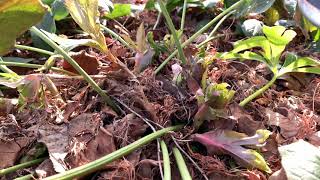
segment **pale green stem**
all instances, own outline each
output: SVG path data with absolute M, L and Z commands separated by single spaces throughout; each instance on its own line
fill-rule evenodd
M 162 129 L 146 136 L 124 147 L 105 156 L 96 160 L 86 164 L 70 170 L 45 178 L 44 180 L 64 180 L 73 179 L 78 177 L 82 177 L 86 175 L 99 170 L 105 167 L 105 165 L 114 161 L 134 151 L 139 148 L 156 139 L 171 131 L 174 131 L 179 129 L 183 126 L 172 126 L 174 127 L 170 127 Z
M 174 147 L 173 149 L 173 153 L 179 170 L 182 180 L 192 180 L 192 178 L 189 172 L 186 164 L 183 157 L 178 148 Z
M 0 170 L 0 176 L 1 176 L 14 172 L 18 170 L 32 166 L 40 163 L 45 159 L 47 158 L 40 158 L 38 159 L 37 159 L 27 162 L 20 164 L 4 169 Z
M 20 49 L 32 51 L 44 54 L 51 56 L 55 54 L 54 53 L 49 51 L 38 48 L 28 46 L 24 45 L 15 45 L 15 48 Z
M 101 25 L 101 28 L 104 30 L 120 42 L 127 47 L 127 48 L 132 49 L 132 47 L 130 47 L 130 45 L 119 35 L 115 32 L 103 25 Z
M 276 80 L 277 80 L 278 76 L 277 74 L 274 74 L 273 78 L 264 86 L 249 96 L 239 103 L 239 105 L 243 107 L 248 103 L 252 101 L 254 99 L 259 96 L 272 86 Z
M 13 179 L 16 180 L 29 180 L 34 179 L 34 178 L 33 174 L 30 174 L 23 176 Z
M 154 26 L 153 25 L 153 30 L 155 30 L 160 22 L 161 18 L 161 12 L 158 12 L 158 14 L 156 22 Z
M 15 72 L 10 69 L 6 66 L 2 64 L 1 66 L 0 64 L 0 68 L 3 72 L 13 74 L 17 74 Z M 0 63 L 4 62 L 2 58 L 0 56 Z
M 184 0 L 183 9 L 181 21 L 180 29 L 183 33 L 184 29 L 186 15 L 187 5 L 187 0 Z
M 200 48 L 204 45 L 208 43 L 208 42 L 213 40 L 216 39 L 227 36 L 225 34 L 221 34 L 213 37 L 211 37 L 202 42 L 195 47 Z
M 215 23 L 220 19 L 226 15 L 230 12 L 234 10 L 239 7 L 242 3 L 246 1 L 247 0 L 241 0 L 231 6 L 227 9 L 221 13 L 213 19 L 206 25 L 203 27 L 193 35 L 186 41 L 181 45 L 182 47 L 183 48 L 190 44 L 198 37 Z M 155 70 L 155 74 L 159 73 L 166 64 L 178 53 L 178 50 L 174 50 L 176 51 L 172 52 L 170 56 Z
M 49 45 L 54 49 L 60 54 L 64 57 L 64 58 L 73 68 L 77 70 L 77 71 L 91 86 L 106 102 L 115 112 L 119 113 L 120 111 L 118 107 L 112 100 L 99 86 L 77 63 L 74 59 L 69 56 L 65 51 L 52 40 L 47 36 L 40 30 L 34 26 L 30 28 L 30 31 L 34 33 L 38 36 Z
M 168 149 L 164 141 L 162 140 L 160 143 L 163 159 L 164 178 L 162 179 L 167 180 L 171 180 L 171 173 L 170 160 L 169 156 Z
M 168 26 L 174 39 L 176 45 L 179 53 L 179 55 L 181 59 L 182 64 L 186 64 L 186 60 L 182 47 L 175 28 L 171 18 L 162 0 L 158 0 L 160 8 L 166 20 Z
M 216 25 L 209 35 L 209 37 L 213 37 L 214 34 L 226 19 L 234 13 L 236 11 L 232 11 L 230 12 L 222 18 L 220 20 Z
M 42 67 L 43 67 L 43 65 L 35 64 L 26 63 L 14 62 L 8 62 L 0 61 L 0 65 L 10 66 L 21 67 L 29 68 L 38 69 Z M 51 71 L 52 69 L 53 71 L 62 73 L 74 76 L 78 75 L 69 71 L 64 70 L 56 67 L 51 67 Z

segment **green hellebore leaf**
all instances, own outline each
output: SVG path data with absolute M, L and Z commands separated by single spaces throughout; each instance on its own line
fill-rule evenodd
M 42 21 L 36 25 L 37 28 L 42 30 L 47 31 L 51 33 L 55 33 L 56 31 L 56 26 L 54 18 L 54 16 L 51 10 L 47 12 L 42 19 Z M 38 48 L 46 50 L 51 51 L 54 49 L 50 46 L 37 35 L 35 33 L 31 32 L 30 34 L 31 34 L 32 41 L 34 46 Z
M 236 16 L 241 17 L 239 16 L 244 16 L 249 13 L 255 13 L 259 14 L 264 12 L 270 8 L 273 4 L 276 1 L 274 0 L 247 0 L 237 9 L 236 14 Z M 235 3 L 239 1 L 237 0 L 224 0 L 224 3 L 230 6 Z
M 110 19 L 114 19 L 124 16 L 130 15 L 131 13 L 131 5 L 129 4 L 114 4 L 114 8 L 111 12 L 106 14 L 105 17 Z
M 234 131 L 226 130 L 218 130 L 212 131 L 202 134 L 196 134 L 193 136 L 193 140 L 199 142 L 204 145 L 205 145 L 209 154 L 228 154 L 237 160 L 238 163 L 246 167 L 255 167 L 266 172 L 271 173 L 271 169 L 268 166 L 264 159 L 259 153 L 254 150 L 245 148 L 242 146 L 251 145 L 259 147 L 263 145 L 271 133 L 267 130 L 260 130 L 262 129 L 256 131 L 256 134 L 252 136 L 247 136 L 246 134 L 240 133 Z
M 319 180 L 320 178 L 320 149 L 303 140 L 300 140 L 296 142 L 288 145 L 286 145 L 278 148 L 281 156 L 281 163 L 286 173 L 287 179 L 290 180 L 298 180 L 302 179 L 309 180 Z
M 63 1 L 65 0 L 55 0 L 51 5 L 52 12 L 54 16 L 54 19 L 57 21 L 59 21 L 65 18 L 69 15 L 69 13 L 65 6 Z
M 54 41 L 60 45 L 64 50 L 68 52 L 77 47 L 82 46 L 86 46 L 93 47 L 99 49 L 100 46 L 99 45 L 97 42 L 91 39 L 69 39 L 58 36 L 55 34 L 44 31 L 43 32 Z
M 250 60 L 254 60 L 264 63 L 266 63 L 266 59 L 264 58 L 260 55 L 256 53 L 248 51 L 243 52 L 245 53 L 217 53 L 216 56 L 217 58 L 226 59 L 224 60 L 233 59 L 241 59 Z
M 264 58 L 268 60 L 272 58 L 272 53 L 270 45 L 270 43 L 266 37 L 262 36 L 256 36 L 245 40 L 240 40 L 236 42 L 235 41 L 234 48 L 231 52 L 233 53 L 237 53 L 241 51 L 247 50 L 256 47 L 260 47 L 265 51 L 260 53 L 264 56 Z
M 1 37 L 0 40 L 0 55 L 5 54 L 8 50 L 14 46 L 15 40 L 16 38 L 27 30 L 32 26 L 38 23 L 42 18 L 46 12 L 46 9 L 40 0 L 2 0 L 0 3 L 0 23 L 2 27 L 0 30 Z
M 276 45 L 281 45 L 286 46 L 289 42 L 293 40 L 293 38 L 297 35 L 295 31 L 291 30 L 286 30 L 286 28 L 282 26 L 274 26 L 270 27 L 268 26 L 264 26 L 263 29 L 263 33 L 265 34 L 269 41 Z
M 106 44 L 105 38 L 103 34 L 100 30 L 99 16 L 98 5 L 98 0 L 65 0 L 65 4 L 70 13 L 72 17 L 81 28 L 93 38 L 93 40 L 97 41 L 100 46 L 100 48 L 103 52 L 107 52 L 108 48 Z

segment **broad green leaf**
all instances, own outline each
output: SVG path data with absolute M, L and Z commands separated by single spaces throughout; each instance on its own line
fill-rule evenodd
M 0 22 L 1 26 L 0 31 L 1 36 L 0 41 L 0 55 L 5 54 L 8 50 L 14 46 L 16 38 L 27 30 L 27 29 L 36 24 L 40 21 L 46 12 L 46 9 L 40 0 L 0 0 Z
M 63 1 L 65 0 L 55 0 L 51 5 L 52 12 L 55 20 L 58 21 L 59 21 L 65 18 L 69 15 L 69 13 L 65 6 Z
M 309 57 L 301 57 L 299 58 L 293 62 L 286 66 L 284 67 L 289 70 L 293 70 L 301 67 L 314 66 L 320 66 L 320 62 Z
M 248 149 L 242 146 L 254 146 L 258 147 L 263 145 L 271 133 L 267 130 L 257 130 L 255 136 L 248 136 L 245 134 L 227 130 L 215 130 L 217 131 L 212 131 L 202 134 L 196 134 L 193 136 L 193 140 L 201 143 L 206 146 L 208 153 L 212 155 L 219 154 L 228 154 L 237 160 L 239 164 L 240 164 L 246 167 L 255 167 L 266 172 L 271 173 L 271 169 L 268 166 L 264 159 L 259 153 L 252 149 Z
M 287 53 L 286 56 L 285 61 L 283 65 L 283 67 L 286 67 L 287 66 L 298 59 L 298 56 L 296 54 L 292 53 Z
M 265 34 L 269 41 L 276 45 L 280 45 L 285 46 L 291 41 L 292 41 L 295 36 L 296 36 L 296 32 L 292 30 L 286 30 L 286 28 L 282 26 L 274 26 L 270 27 L 268 26 L 264 26 L 263 29 L 263 33 Z
M 47 5 L 51 5 L 55 0 L 42 0 L 43 3 Z
M 270 44 L 267 38 L 263 36 L 257 36 L 244 40 L 237 41 L 234 45 L 234 49 L 230 52 L 235 53 L 237 53 L 241 51 L 248 50 L 255 47 L 260 47 L 262 48 L 264 52 L 262 53 L 264 57 L 264 58 L 269 59 L 272 57 Z
M 306 68 L 301 68 L 295 69 L 292 71 L 290 72 L 294 72 L 309 73 L 316 74 L 320 74 L 320 67 L 304 67 Z
M 130 15 L 131 13 L 131 5 L 129 4 L 114 4 L 114 9 L 109 13 L 105 14 L 105 17 L 110 19 L 114 19 L 124 16 Z
M 320 149 L 303 140 L 300 140 L 296 142 L 288 145 L 282 146 L 278 148 L 280 153 L 282 167 L 283 167 L 286 174 L 288 180 L 319 180 L 320 178 Z
M 37 28 L 51 33 L 55 33 L 56 31 L 56 26 L 53 14 L 51 10 L 50 11 L 46 13 L 41 22 L 36 25 Z M 31 33 L 32 41 L 34 46 L 38 48 L 43 49 L 50 51 L 51 51 L 54 49 L 50 46 L 39 37 L 35 34 L 32 31 Z
M 241 59 L 250 60 L 254 60 L 264 63 L 266 63 L 266 59 L 260 55 L 256 53 L 250 51 L 246 51 L 243 53 L 217 53 L 216 56 L 217 58 L 228 59 Z
M 246 0 L 237 10 L 236 14 L 239 18 L 239 16 L 244 16 L 248 14 L 249 13 L 255 13 L 259 14 L 264 12 L 270 8 L 273 4 L 276 1 L 274 0 Z M 231 0 L 233 2 L 230 3 L 234 3 L 238 1 Z M 228 1 L 227 0 L 223 0 L 226 1 Z M 229 2 L 230 0 L 228 0 Z
M 272 7 L 265 12 L 265 17 L 264 22 L 268 25 L 274 25 L 281 17 L 279 12 L 276 8 Z
M 82 46 L 86 46 L 93 47 L 99 49 L 100 46 L 99 45 L 97 42 L 91 39 L 69 39 L 58 36 L 56 34 L 48 33 L 50 32 L 43 31 L 44 33 L 54 41 L 60 45 L 64 50 L 68 52 L 77 47 Z
M 100 30 L 99 17 L 98 4 L 98 0 L 65 0 L 65 4 L 70 13 L 73 18 L 81 28 L 93 38 L 93 40 L 97 41 L 100 46 L 100 48 L 103 52 L 107 52 L 108 48 L 106 44 L 105 38 L 103 34 Z

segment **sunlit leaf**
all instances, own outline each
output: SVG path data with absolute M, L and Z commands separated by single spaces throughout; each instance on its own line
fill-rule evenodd
M 290 72 L 296 72 L 307 73 L 320 74 L 320 67 L 307 67 L 303 68 L 299 68 L 292 71 Z
M 289 65 L 285 66 L 285 68 L 289 70 L 293 70 L 301 67 L 312 66 L 319 66 L 320 64 L 320 62 L 309 57 L 301 57 L 296 60 L 290 63 Z
M 114 4 L 114 8 L 113 9 L 110 13 L 106 13 L 105 16 L 105 17 L 110 19 L 114 19 L 124 16 L 130 15 L 131 13 L 131 5 L 129 4 Z
M 99 45 L 97 42 L 91 39 L 69 39 L 62 37 L 58 36 L 55 34 L 44 31 L 41 32 L 43 32 L 54 41 L 60 45 L 64 50 L 68 52 L 77 47 L 82 46 L 88 46 L 93 47 L 99 49 L 100 46 Z
M 1 26 L 0 31 L 1 36 L 0 41 L 0 55 L 5 54 L 9 49 L 13 47 L 16 38 L 27 30 L 27 29 L 36 24 L 41 20 L 46 11 L 46 9 L 43 5 L 40 0 L 2 0 L 0 3 L 0 22 Z
M 287 53 L 286 56 L 284 64 L 283 62 L 283 67 L 286 67 L 287 66 L 298 59 L 298 56 L 296 54 L 292 53 Z
M 217 53 L 216 56 L 217 58 L 228 59 L 241 59 L 250 60 L 254 60 L 264 63 L 266 62 L 266 59 L 260 55 L 256 53 L 250 51 L 246 51 L 243 53 Z
M 282 166 L 284 169 L 288 180 L 296 180 L 300 179 L 311 180 L 319 180 L 320 178 L 320 149 L 303 140 L 300 140 L 296 142 L 288 145 L 282 146 L 278 148 L 281 156 L 281 162 Z
M 272 57 L 270 44 L 267 38 L 263 36 L 256 36 L 245 40 L 241 40 L 236 42 L 235 41 L 234 48 L 231 52 L 233 53 L 237 53 L 244 50 L 248 50 L 255 47 L 260 47 L 263 49 L 264 53 L 262 53 L 266 59 L 271 59 L 271 57 Z
M 295 36 L 296 36 L 296 32 L 292 30 L 286 30 L 286 28 L 282 26 L 274 26 L 270 27 L 268 26 L 264 26 L 263 29 L 263 33 L 265 34 L 269 41 L 276 45 L 281 45 L 285 46 L 286 45 L 291 41 L 292 41 Z
M 258 147 L 263 145 L 271 133 L 267 130 L 257 130 L 255 135 L 251 136 L 248 136 L 245 134 L 227 130 L 215 130 L 217 131 L 212 131 L 202 134 L 196 134 L 193 136 L 193 140 L 201 143 L 206 146 L 208 153 L 212 155 L 219 154 L 227 154 L 231 156 L 237 160 L 239 164 L 240 164 L 246 167 L 255 167 L 266 172 L 271 173 L 271 169 L 268 166 L 264 159 L 259 153 L 252 149 L 248 149 L 242 146 L 254 146 Z
M 65 4 L 70 13 L 73 18 L 81 28 L 93 38 L 93 40 L 97 41 L 100 46 L 100 47 L 103 52 L 107 52 L 108 48 L 106 44 L 105 38 L 103 34 L 100 30 L 99 17 L 98 4 L 98 0 L 65 0 Z

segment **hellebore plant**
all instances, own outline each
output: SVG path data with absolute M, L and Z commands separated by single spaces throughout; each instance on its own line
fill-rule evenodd
M 264 86 L 251 95 L 240 102 L 240 106 L 245 106 L 249 102 L 259 96 L 274 84 L 277 79 L 285 74 L 295 72 L 309 73 L 320 74 L 320 62 L 317 61 L 309 57 L 299 57 L 291 53 L 288 53 L 285 58 L 284 62 L 281 66 L 280 60 L 286 45 L 290 43 L 296 35 L 296 32 L 292 30 L 286 30 L 286 28 L 282 26 L 274 26 L 272 27 L 264 26 L 263 29 L 264 36 L 258 36 L 252 37 L 248 39 L 235 42 L 234 48 L 231 52 L 221 53 L 217 53 L 216 58 L 225 59 L 237 59 L 254 60 L 266 64 L 273 74 L 273 78 Z M 250 49 L 257 47 L 263 49 L 257 53 L 250 51 Z

